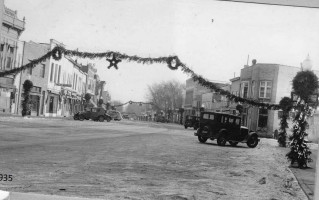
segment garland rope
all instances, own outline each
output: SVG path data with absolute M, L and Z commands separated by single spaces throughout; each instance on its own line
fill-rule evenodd
M 196 73 L 179 60 L 178 56 L 173 56 L 153 58 L 150 57 L 146 58 L 140 57 L 136 55 L 131 56 L 121 53 L 112 51 L 108 51 L 100 53 L 82 52 L 77 51 L 73 50 L 68 50 L 61 46 L 56 46 L 50 51 L 41 57 L 37 59 L 33 60 L 29 63 L 18 68 L 1 72 L 0 73 L 0 77 L 4 77 L 4 76 L 17 73 L 29 68 L 33 68 L 38 64 L 52 57 L 57 60 L 61 59 L 62 54 L 69 56 L 73 56 L 83 58 L 95 59 L 99 58 L 100 59 L 105 58 L 110 59 L 113 55 L 117 57 L 116 58 L 130 62 L 134 61 L 138 63 L 145 64 L 162 63 L 160 64 L 166 63 L 169 68 L 173 70 L 177 69 L 180 67 L 183 72 L 191 76 L 194 82 L 196 82 L 205 87 L 213 90 L 220 93 L 222 95 L 224 95 L 231 100 L 237 102 L 248 104 L 253 106 L 262 108 L 270 110 L 277 110 L 282 109 L 279 104 L 275 104 L 263 103 L 256 100 L 243 98 L 230 93 L 229 91 L 221 89 L 218 85 L 214 83 L 209 81 Z M 125 105 L 130 102 L 126 102 L 125 104 L 118 105 L 116 106 L 121 106 Z M 172 65 L 173 61 L 175 62 L 175 66 Z M 133 102 L 136 103 L 143 103 L 141 102 Z

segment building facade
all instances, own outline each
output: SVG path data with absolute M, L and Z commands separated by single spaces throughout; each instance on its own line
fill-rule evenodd
M 19 66 L 19 64 L 17 61 L 18 44 L 20 35 L 21 35 L 25 28 L 25 24 L 24 20 L 18 19 L 17 15 L 17 11 L 12 10 L 6 7 L 3 0 L 0 0 L 0 21 L 1 25 L 0 44 L 0 71 L 10 70 Z M 0 77 L 0 112 L 4 112 L 9 113 L 14 111 L 15 99 L 17 89 L 14 83 L 15 75 L 9 75 L 4 77 Z
M 31 115 L 35 116 L 39 116 L 44 115 L 45 111 L 45 103 L 44 99 L 47 91 L 47 81 L 49 74 L 49 62 L 43 62 L 31 68 L 27 69 L 19 73 L 16 79 L 18 90 L 16 100 L 17 103 L 15 113 L 21 114 L 22 110 L 21 104 L 23 100 L 24 93 L 23 88 L 23 83 L 27 80 L 31 80 L 33 84 L 33 88 L 32 88 L 30 93 L 31 105 Z M 19 54 L 22 53 L 22 60 L 21 64 L 24 65 L 28 64 L 31 60 L 36 59 L 42 56 L 48 52 L 50 47 L 48 44 L 41 44 L 30 41 L 31 42 L 21 42 L 20 46 L 22 50 Z
M 241 97 L 255 100 L 259 102 L 274 104 L 279 104 L 280 100 L 284 97 L 290 97 L 292 90 L 292 81 L 295 76 L 301 69 L 300 67 L 295 67 L 276 64 L 257 63 L 250 66 L 246 66 L 241 70 L 240 83 L 240 91 L 239 93 Z M 244 109 L 242 115 L 243 126 L 244 125 L 250 129 L 259 133 L 259 135 L 266 137 L 272 137 L 275 130 L 279 128 L 280 117 L 277 110 L 269 110 L 248 105 L 243 104 Z M 319 71 L 313 71 L 318 77 Z

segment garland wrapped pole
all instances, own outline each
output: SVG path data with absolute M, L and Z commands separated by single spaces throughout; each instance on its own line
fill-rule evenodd
M 293 80 L 293 89 L 295 94 L 299 97 L 297 101 L 296 111 L 296 115 L 294 121 L 293 133 L 289 140 L 291 140 L 290 145 L 290 151 L 286 155 L 289 161 L 290 160 L 292 166 L 296 162 L 299 168 L 306 168 L 308 163 L 312 161 L 310 157 L 311 152 L 306 142 L 305 143 L 305 138 L 307 135 L 306 129 L 308 128 L 307 118 L 311 116 L 313 109 L 309 105 L 309 103 L 312 103 L 310 97 L 316 93 L 318 88 L 318 79 L 316 75 L 311 71 L 299 71 Z
M 287 120 L 289 115 L 289 112 L 293 106 L 293 102 L 292 102 L 291 98 L 287 97 L 283 97 L 280 102 L 279 104 L 282 108 L 282 113 L 280 123 L 279 133 L 278 138 L 278 142 L 280 147 L 286 147 L 286 143 L 287 137 L 286 128 L 288 128 L 288 124 Z
M 28 80 L 26 80 L 23 85 L 24 92 L 23 97 L 24 95 L 24 98 L 22 102 L 22 115 L 23 117 L 27 115 L 30 115 L 31 110 L 30 105 L 30 93 L 31 89 L 33 86 L 33 85 L 32 81 Z

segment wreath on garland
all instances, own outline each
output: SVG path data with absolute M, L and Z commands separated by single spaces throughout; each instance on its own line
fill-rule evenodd
M 62 52 L 60 48 L 56 47 L 52 50 L 52 55 L 53 59 L 57 60 L 57 61 L 61 59 L 62 57 Z
M 293 89 L 296 94 L 299 95 L 301 99 L 306 101 L 307 103 L 309 100 L 310 95 L 314 94 L 318 88 L 318 78 L 314 72 L 310 71 L 301 71 L 297 73 L 293 80 Z
M 168 67 L 172 70 L 174 70 L 178 69 L 179 66 L 181 66 L 181 63 L 177 56 L 173 57 L 169 57 L 167 60 Z M 175 65 L 172 63 L 175 62 Z

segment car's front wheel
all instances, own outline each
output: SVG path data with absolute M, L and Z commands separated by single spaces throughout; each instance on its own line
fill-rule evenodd
M 83 115 L 79 115 L 79 120 L 82 121 L 85 119 Z
M 253 148 L 257 146 L 259 141 L 258 138 L 258 136 L 256 135 L 252 135 L 248 140 L 247 142 L 247 146 L 251 148 Z
M 104 117 L 103 116 L 99 116 L 98 120 L 101 122 L 104 122 Z
M 217 139 L 217 144 L 220 146 L 225 146 L 227 141 L 224 133 L 222 133 Z
M 185 127 L 184 125 L 185 129 L 189 128 L 185 125 Z
M 106 118 L 107 122 L 110 122 L 112 120 L 110 119 L 112 118 L 108 117 Z
M 75 119 L 73 120 L 79 120 L 79 115 L 77 114 L 75 114 L 73 118 Z

